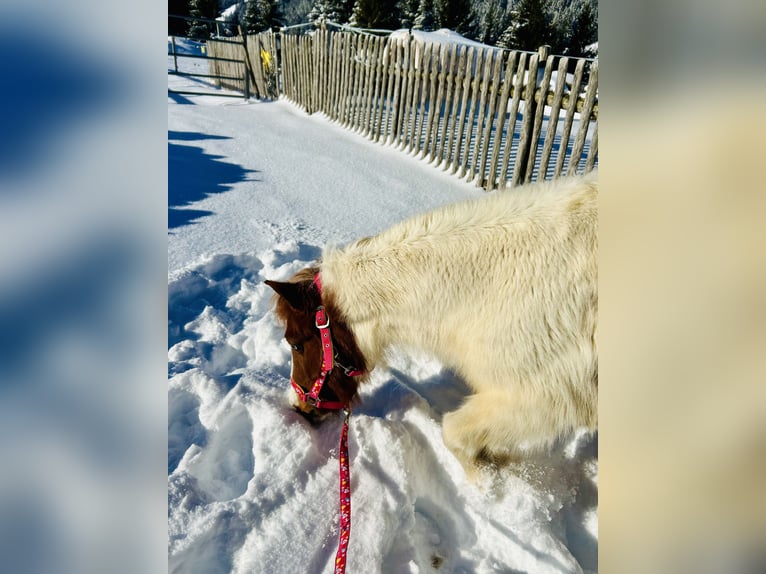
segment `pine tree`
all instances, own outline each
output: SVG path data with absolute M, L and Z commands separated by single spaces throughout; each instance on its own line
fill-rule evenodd
M 545 7 L 545 0 L 520 0 L 512 14 L 512 22 L 503 34 L 498 42 L 499 46 L 510 49 L 517 49 L 535 51 L 539 46 L 551 43 L 552 36 L 551 18 Z
M 514 39 L 516 31 L 517 23 L 512 17 L 509 24 L 499 37 L 495 45 L 501 48 L 511 50 L 518 48 L 514 44 Z M 515 10 L 512 14 L 512 16 L 515 15 Z
M 308 21 L 308 15 L 312 7 L 312 0 L 280 0 L 279 4 L 284 20 L 284 25 L 288 26 L 298 24 L 304 23 Z
M 580 5 L 577 13 L 571 26 L 571 34 L 566 52 L 567 55 L 578 57 L 585 55 L 586 47 L 591 44 L 597 41 L 598 37 L 597 7 L 593 1 L 587 0 Z
M 437 23 L 434 8 L 434 0 L 421 0 L 417 16 L 414 23 L 413 28 L 414 29 L 426 31 L 432 31 L 437 29 Z
M 436 22 L 439 28 L 445 28 L 462 33 L 470 33 L 472 21 L 472 4 L 471 0 L 434 0 L 434 11 Z
M 474 5 L 474 25 L 471 38 L 488 45 L 495 45 L 501 35 L 511 25 L 511 3 L 507 0 L 482 0 Z
M 339 0 L 339 4 L 340 16 L 341 18 L 340 23 L 350 23 L 353 17 L 353 10 L 357 0 Z M 385 5 L 391 4 L 391 0 L 382 0 Z M 395 5 L 383 9 L 394 10 Z
M 189 13 L 191 17 L 215 19 L 218 14 L 218 0 L 189 0 Z M 215 24 L 209 22 L 195 21 L 191 23 L 188 33 L 190 37 L 206 39 L 212 36 L 215 32 Z
M 243 26 L 248 33 L 257 33 L 269 29 L 277 29 L 280 25 L 280 14 L 277 0 L 248 0 L 246 9 L 243 20 Z
M 336 22 L 340 22 L 340 11 L 338 8 L 337 3 L 333 0 L 315 0 L 308 15 L 308 20 L 310 23 L 317 24 L 328 21 Z
M 573 23 L 582 0 L 547 0 L 546 9 L 550 17 L 550 33 L 549 44 L 551 45 L 553 53 L 564 54 L 568 52 L 568 48 L 572 31 Z
M 395 8 L 392 8 L 389 0 L 356 0 L 350 22 L 352 26 L 364 28 L 394 29 L 399 27 L 399 18 Z
M 397 6 L 398 14 L 399 12 L 400 22 L 399 27 L 407 29 L 412 29 L 414 26 L 419 12 L 420 0 L 400 0 Z
M 257 33 L 267 28 L 266 22 L 261 12 L 260 2 L 256 0 L 248 0 L 244 16 L 243 27 L 247 33 Z

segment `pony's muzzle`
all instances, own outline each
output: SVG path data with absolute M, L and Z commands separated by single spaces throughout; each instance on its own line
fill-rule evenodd
M 313 425 L 317 425 L 326 419 L 333 411 L 323 409 L 319 409 L 309 402 L 303 401 L 295 394 L 291 392 L 290 399 L 290 403 L 293 409 L 302 415 Z

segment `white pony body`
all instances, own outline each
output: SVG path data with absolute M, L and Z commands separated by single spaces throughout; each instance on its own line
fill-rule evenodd
M 370 369 L 381 362 L 390 346 L 404 346 L 428 352 L 461 375 L 474 392 L 457 411 L 445 415 L 442 428 L 445 442 L 467 468 L 483 456 L 504 456 L 541 448 L 578 427 L 597 427 L 597 352 L 595 339 L 597 315 L 597 183 L 594 175 L 529 185 L 448 206 L 405 221 L 377 235 L 339 249 L 326 249 L 321 262 L 323 289 L 342 312 Z

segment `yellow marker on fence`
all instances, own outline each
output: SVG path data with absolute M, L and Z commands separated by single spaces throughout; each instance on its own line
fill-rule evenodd
M 260 53 L 260 57 L 261 55 L 262 62 L 267 71 L 269 70 L 270 66 L 271 58 L 270 53 L 263 48 L 261 48 Z

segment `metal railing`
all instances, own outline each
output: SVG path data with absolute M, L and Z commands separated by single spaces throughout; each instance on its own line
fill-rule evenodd
M 168 94 L 191 95 L 211 95 L 227 97 L 239 97 L 250 98 L 250 72 L 247 58 L 237 59 L 212 56 L 203 48 L 204 54 L 191 54 L 184 52 L 179 52 L 176 42 L 177 38 L 200 42 L 209 40 L 193 36 L 183 36 L 171 35 L 168 56 L 173 56 L 173 68 L 168 70 L 168 74 L 194 78 L 199 78 L 215 80 L 229 80 L 242 81 L 244 86 L 243 95 L 224 92 L 209 84 L 211 89 L 210 91 L 168 89 Z M 194 60 L 199 60 L 234 63 L 242 65 L 242 74 L 237 76 L 219 74 L 206 72 L 193 72 L 186 70 L 179 70 L 178 62 L 179 58 Z M 201 22 L 212 23 L 216 25 L 216 33 L 220 32 L 219 26 L 227 24 L 218 20 L 206 18 L 178 15 L 168 15 L 168 19 L 176 19 L 194 22 Z M 233 39 L 220 36 L 208 39 L 221 43 L 235 44 L 243 47 L 246 51 L 246 39 Z

